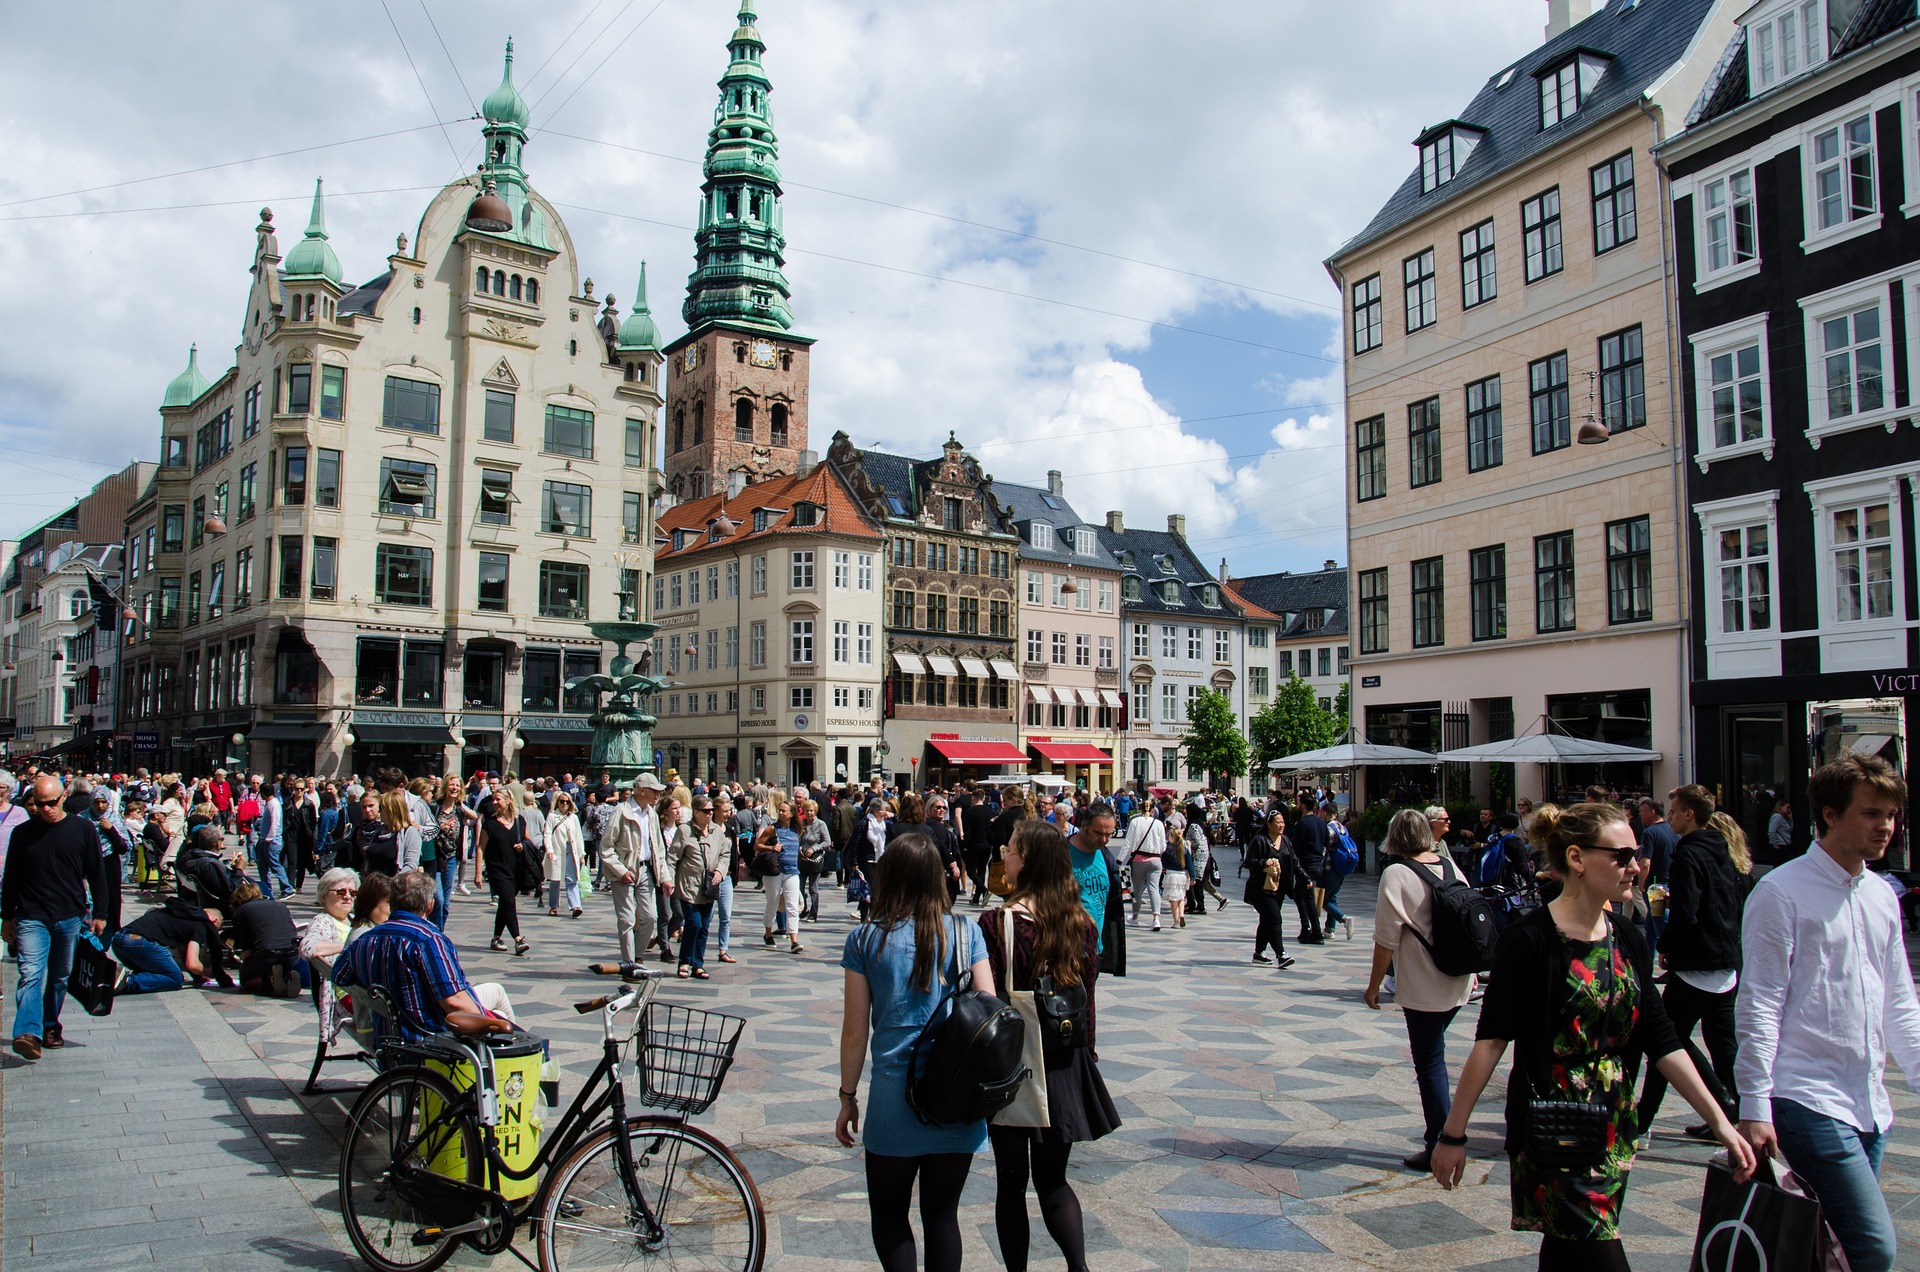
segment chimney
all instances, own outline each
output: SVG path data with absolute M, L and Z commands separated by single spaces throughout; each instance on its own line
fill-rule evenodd
M 1338 562 L 1333 559 L 1327 559 L 1324 563 L 1324 569 L 1328 571 L 1332 571 L 1339 568 Z
M 1551 41 L 1566 31 L 1572 26 L 1584 20 L 1592 14 L 1594 0 L 1547 0 L 1549 15 L 1544 34 L 1545 41 Z
M 1219 581 L 1223 583 L 1228 582 L 1230 577 L 1229 573 L 1227 560 L 1223 557 L 1221 560 L 1218 576 Z
M 1120 510 L 1109 510 L 1106 514 L 1106 525 L 1110 532 L 1118 534 L 1124 532 L 1123 515 Z
M 1056 497 L 1063 497 L 1063 476 L 1059 470 L 1049 470 L 1047 474 L 1047 485 L 1049 493 Z
M 748 483 L 747 474 L 744 470 L 737 469 L 728 474 L 727 487 L 727 499 L 735 498 L 743 491 Z
M 819 459 L 817 452 L 810 449 L 805 449 L 799 452 L 797 459 L 797 475 L 807 475 L 817 466 Z
M 1169 514 L 1167 520 L 1167 528 L 1169 533 L 1184 539 L 1186 520 L 1184 514 Z

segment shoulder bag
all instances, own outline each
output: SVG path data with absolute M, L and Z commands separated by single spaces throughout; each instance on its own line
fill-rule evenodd
M 1607 1105 L 1592 1098 L 1578 1098 L 1557 1093 L 1543 1098 L 1530 1066 L 1523 1066 L 1529 1097 L 1527 1103 L 1528 1123 L 1524 1150 L 1529 1159 L 1541 1167 L 1571 1172 L 1586 1172 L 1599 1166 L 1607 1157 L 1613 1112 Z M 1616 988 L 1612 918 L 1608 915 L 1606 1007 L 1597 1055 L 1605 1055 L 1610 1047 L 1612 998 Z M 1551 981 L 1548 993 L 1542 996 L 1539 1016 L 1542 1022 L 1544 1046 L 1551 1047 Z M 1549 965 L 1564 968 L 1557 959 Z
M 1000 912 L 1005 963 L 1004 974 L 997 986 L 1000 997 L 1014 1008 L 1023 1022 L 1024 1032 L 1021 1060 L 1027 1072 L 1011 1103 L 992 1117 L 993 1124 L 1014 1127 L 1044 1128 L 1051 1126 L 1044 1058 L 1044 1042 L 1037 992 L 1015 993 L 1012 986 L 1014 958 L 1015 928 L 1011 908 L 1003 906 Z

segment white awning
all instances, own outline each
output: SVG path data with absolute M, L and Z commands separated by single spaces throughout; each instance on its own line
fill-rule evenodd
M 1091 707 L 1098 707 L 1100 703 L 1098 695 L 1094 690 L 1087 688 L 1078 688 L 1076 692 L 1081 704 Z
M 1017 681 L 1019 677 L 1018 671 L 1010 661 L 1003 659 L 991 659 L 990 663 L 994 673 L 998 678 L 1009 681 Z
M 986 662 L 976 658 L 960 657 L 959 663 L 967 676 L 977 679 L 989 679 L 992 673 Z
M 1124 701 L 1122 697 L 1117 691 L 1103 689 L 1098 691 L 1101 702 L 1108 707 L 1117 709 L 1124 707 Z
M 918 655 L 905 652 L 897 652 L 893 655 L 894 663 L 898 669 L 909 674 L 922 675 L 926 674 L 926 666 Z
M 943 656 L 928 654 L 926 660 L 932 674 L 941 677 L 953 677 L 959 675 L 959 668 L 953 659 Z
M 1054 700 L 1052 690 L 1046 686 L 1030 683 L 1027 687 L 1032 701 L 1041 704 L 1051 704 Z

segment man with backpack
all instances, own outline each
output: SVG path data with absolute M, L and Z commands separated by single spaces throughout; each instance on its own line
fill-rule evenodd
M 1329 801 L 1320 805 L 1320 816 L 1327 828 L 1329 844 L 1326 868 L 1322 876 L 1324 893 L 1321 904 L 1325 917 L 1325 931 L 1330 934 L 1336 926 L 1343 929 L 1347 940 L 1352 941 L 1353 921 L 1338 907 L 1336 898 L 1347 876 L 1359 867 L 1360 849 L 1338 818 L 1336 806 Z

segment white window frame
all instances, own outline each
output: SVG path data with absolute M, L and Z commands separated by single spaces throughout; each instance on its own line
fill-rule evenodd
M 1920 216 L 1920 77 L 1906 81 L 1900 87 L 1899 110 L 1902 132 L 1902 147 L 1905 188 L 1905 201 L 1900 209 L 1904 217 Z
M 1693 178 L 1691 195 L 1695 233 L 1696 257 L 1694 291 L 1699 294 L 1759 273 L 1763 266 L 1757 214 L 1756 171 L 1758 158 L 1747 154 L 1737 163 Z M 1729 192 L 1729 200 L 1724 209 L 1729 229 L 1729 264 L 1716 270 L 1711 267 L 1708 255 L 1709 236 L 1708 221 L 1714 210 L 1707 206 L 1708 187 L 1722 183 Z M 1731 197 L 1733 182 L 1744 174 L 1747 181 L 1747 198 L 1753 218 L 1754 255 L 1746 261 L 1735 260 L 1733 243 L 1734 203 Z
M 815 552 L 811 550 L 794 550 L 789 553 L 790 560 L 789 590 L 812 591 L 815 587 Z
M 1876 231 L 1882 223 L 1885 211 L 1880 196 L 1881 169 L 1879 165 L 1876 103 L 1871 99 L 1857 99 L 1844 107 L 1805 125 L 1799 130 L 1803 205 L 1802 250 L 1808 253 Z M 1870 133 L 1868 152 L 1874 161 L 1873 184 L 1876 205 L 1870 214 L 1853 219 L 1844 218 L 1831 227 L 1821 228 L 1817 226 L 1815 141 L 1820 134 L 1836 129 L 1840 130 L 1842 147 L 1840 161 L 1843 178 L 1843 209 L 1845 202 L 1845 132 L 1847 123 L 1866 117 Z
M 1759 452 L 1771 461 L 1775 448 L 1774 419 L 1771 392 L 1767 315 L 1763 313 L 1690 336 L 1695 362 L 1696 384 L 1696 464 L 1704 474 L 1713 462 Z M 1761 437 L 1720 447 L 1715 444 L 1711 363 L 1714 358 L 1754 344 L 1758 344 L 1762 424 Z
M 833 586 L 835 590 L 849 590 L 851 586 L 851 556 L 849 552 L 835 550 L 832 555 L 833 575 Z
M 1889 285 L 1900 273 L 1893 271 L 1802 299 L 1808 416 L 1807 435 L 1811 446 L 1817 450 L 1826 436 L 1878 426 L 1894 433 L 1899 416 L 1912 410 L 1896 406 L 1897 388 L 1894 360 Z M 1830 319 L 1853 314 L 1874 304 L 1880 310 L 1882 405 L 1878 410 L 1853 413 L 1835 422 L 1827 416 L 1826 367 L 1823 324 Z M 1907 286 L 1908 319 L 1914 316 L 1912 288 Z M 1914 337 L 1909 325 L 1909 341 Z
M 1229 664 L 1233 661 L 1232 654 L 1231 628 L 1222 627 L 1215 629 L 1214 640 L 1214 662 L 1218 664 Z
M 832 626 L 832 661 L 836 664 L 848 664 L 851 660 L 851 623 L 847 620 L 834 620 Z
M 789 656 L 788 661 L 790 665 L 809 666 L 814 664 L 815 621 L 811 619 L 789 619 Z
M 872 592 L 875 586 L 875 554 L 861 553 L 856 555 L 856 570 L 857 590 L 864 592 Z
M 1151 658 L 1152 641 L 1151 634 L 1151 625 L 1146 623 L 1132 623 L 1132 657 L 1141 658 Z
M 1151 718 L 1152 681 L 1137 681 L 1132 684 L 1132 699 L 1131 720 L 1137 726 L 1150 725 Z
M 1028 570 L 1025 574 L 1026 582 L 1026 603 L 1030 605 L 1044 605 L 1044 599 L 1045 579 L 1042 573 Z
M 1873 670 L 1906 665 L 1906 631 L 1912 624 L 1906 611 L 1904 543 L 1905 533 L 1900 484 L 1904 478 L 1910 486 L 1920 482 L 1920 466 L 1910 465 L 1805 482 L 1813 518 L 1818 624 L 1815 632 L 1820 642 L 1821 672 Z M 1888 505 L 1893 612 L 1888 618 L 1838 621 L 1832 565 L 1831 514 L 1839 509 L 1885 501 Z
M 856 662 L 861 665 L 872 665 L 874 661 L 874 624 L 862 622 L 857 625 L 856 642 Z
M 1180 700 L 1178 691 L 1180 686 L 1172 682 L 1163 682 L 1161 686 L 1161 698 L 1160 721 L 1164 723 L 1177 723 Z
M 1747 20 L 1750 95 L 1755 98 L 1827 61 L 1825 0 L 1789 0 L 1762 15 L 1756 14 Z M 1789 46 L 1793 50 L 1794 64 L 1790 70 L 1784 64 Z M 1762 78 L 1770 64 L 1774 72 L 1770 78 Z M 1787 29 L 1781 30 L 1783 18 Z
M 1698 504 L 1693 509 L 1698 522 L 1702 555 L 1702 604 L 1709 680 L 1781 675 L 1781 612 L 1780 549 L 1778 529 L 1778 491 L 1765 491 L 1756 494 Z M 1770 579 L 1770 628 L 1728 633 L 1724 628 L 1720 589 L 1719 536 L 1722 531 L 1765 523 L 1772 551 Z

